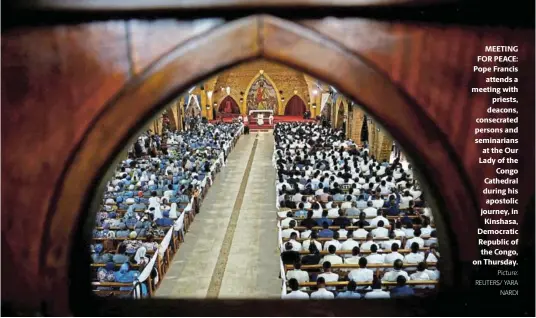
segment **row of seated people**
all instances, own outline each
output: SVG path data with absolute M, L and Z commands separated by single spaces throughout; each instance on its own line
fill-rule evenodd
M 377 234 L 386 234 L 388 229 L 392 229 L 399 236 L 409 237 L 413 236 L 413 232 L 416 228 L 420 229 L 422 234 L 429 237 L 435 229 L 434 225 L 429 217 L 418 213 L 415 215 L 409 216 L 389 217 L 383 212 L 379 210 L 376 217 L 367 217 L 363 211 L 360 215 L 358 219 L 348 218 L 344 210 L 338 210 L 338 217 L 329 217 L 326 210 L 323 212 L 321 217 L 314 217 L 312 211 L 308 211 L 305 218 L 296 215 L 294 211 L 282 212 L 287 214 L 285 218 L 279 217 L 282 228 L 290 227 L 295 228 L 299 223 L 299 227 L 313 228 L 324 227 L 340 227 L 356 229 L 361 228 L 365 229 L 376 228 Z
M 296 250 L 303 245 L 304 250 L 314 241 L 317 246 L 321 246 L 323 242 L 332 242 L 323 244 L 325 250 L 331 245 L 335 245 L 337 249 L 343 248 L 350 249 L 355 246 L 366 246 L 367 250 L 376 240 L 381 248 L 389 248 L 391 244 L 396 243 L 401 247 L 408 249 L 414 241 L 421 247 L 430 246 L 438 243 L 436 230 L 432 227 L 429 229 L 418 224 L 407 223 L 404 227 L 398 222 L 389 223 L 386 225 L 382 219 L 374 226 L 364 226 L 362 222 L 355 226 L 346 226 L 345 224 L 328 226 L 328 222 L 322 222 L 322 227 L 313 226 L 313 223 L 307 223 L 306 226 L 296 226 L 296 220 L 291 220 L 287 228 L 283 223 L 281 234 L 282 241 L 290 241 Z
M 371 264 L 381 264 L 390 263 L 396 259 L 400 259 L 408 263 L 418 263 L 423 261 L 435 263 L 439 261 L 440 255 L 436 244 L 434 243 L 429 247 L 422 247 L 416 242 L 412 242 L 409 249 L 400 249 L 399 243 L 395 242 L 391 244 L 388 248 L 381 250 L 379 242 L 369 241 L 363 242 L 360 248 L 358 244 L 344 245 L 337 241 L 327 241 L 324 245 L 326 249 L 322 249 L 322 244 L 317 241 L 313 241 L 304 248 L 298 242 L 298 246 L 291 241 L 286 242 L 281 253 L 282 264 L 292 264 L 296 262 L 302 262 L 305 264 L 320 264 L 325 261 L 329 261 L 334 264 L 356 264 L 361 256 L 367 255 L 366 258 Z
M 319 277 L 314 284 L 316 287 L 316 291 L 304 291 L 299 289 L 301 285 L 296 278 L 289 279 L 287 284 L 291 291 L 286 294 L 282 295 L 282 299 L 289 300 L 322 299 L 379 299 L 402 298 L 416 295 L 416 287 L 428 284 L 434 285 L 438 282 L 433 280 L 429 281 L 421 280 L 408 281 L 402 274 L 396 278 L 396 282 L 383 282 L 375 276 L 373 278 L 371 282 L 358 283 L 353 280 L 342 282 L 338 282 L 337 287 L 345 286 L 344 290 L 329 290 L 330 286 L 336 285 L 332 283 L 327 283 L 324 277 Z M 358 289 L 365 286 L 368 287 L 365 289 Z
M 135 153 L 130 153 L 128 159 L 121 162 L 113 179 L 108 183 L 102 207 L 97 217 L 93 240 L 96 244 L 92 246 L 92 254 L 96 291 L 100 293 L 109 289 L 123 291 L 133 290 L 132 284 L 159 248 L 159 244 L 182 213 L 186 214 L 184 221 L 186 229 L 196 212 L 203 193 L 208 187 L 207 179 L 213 176 L 212 165 L 220 166 L 224 164 L 224 155 L 240 126 L 231 124 L 199 124 L 195 131 L 183 132 L 168 132 L 161 137 L 167 141 L 165 154 L 162 150 L 147 156 L 147 150 L 143 147 Z M 158 261 L 151 273 L 151 279 L 142 285 L 143 295 L 149 294 L 157 285 L 159 280 L 166 270 L 161 264 L 169 264 L 172 255 L 178 247 L 178 241 L 183 239 L 182 233 L 173 232 L 173 240 L 162 257 L 159 252 Z M 190 202 L 194 202 L 190 209 L 186 209 Z M 140 139 L 138 146 L 146 144 Z
M 306 189 L 300 191 L 288 190 L 285 184 L 279 191 L 278 201 L 281 207 L 285 207 L 293 209 L 309 209 L 318 210 L 312 205 L 314 201 L 320 202 L 324 209 L 340 208 L 351 209 L 348 213 L 351 215 L 358 215 L 360 211 L 365 211 L 367 215 L 375 215 L 377 209 L 383 209 L 387 210 L 389 215 L 399 215 L 401 210 L 407 210 L 420 209 L 426 207 L 421 193 L 417 198 L 413 198 L 410 191 L 401 188 L 385 194 L 380 191 L 382 190 L 362 189 L 347 187 L 342 190 L 336 182 L 333 189 L 328 188 L 320 189 L 315 192 L 309 185 Z M 355 187 L 356 183 L 351 185 Z M 361 194 L 352 194 L 359 192 Z
M 381 202 L 385 201 L 378 196 L 379 199 L 372 199 L 368 201 L 362 200 L 358 197 L 354 197 L 347 195 L 339 201 L 334 200 L 332 196 L 327 197 L 327 201 L 323 201 L 322 197 L 316 196 L 301 195 L 301 202 L 296 203 L 295 207 L 285 207 L 295 212 L 296 216 L 305 217 L 310 210 L 315 218 L 321 217 L 323 211 L 327 212 L 328 217 L 333 218 L 338 217 L 340 210 L 345 211 L 346 215 L 353 217 L 357 217 L 363 212 L 367 218 L 373 218 L 378 215 L 378 212 L 384 212 L 388 217 L 407 216 L 415 215 L 418 213 L 430 216 L 431 214 L 428 208 L 416 205 L 424 200 L 415 201 L 411 200 L 408 208 L 395 208 L 387 206 L 377 206 L 374 201 Z M 289 195 L 282 195 L 286 197 Z M 425 205 L 423 203 L 418 205 Z

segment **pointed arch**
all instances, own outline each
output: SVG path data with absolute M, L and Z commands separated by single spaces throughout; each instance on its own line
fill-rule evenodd
M 290 98 L 285 106 L 284 111 L 284 115 L 297 116 L 302 116 L 303 114 L 308 108 L 306 104 L 300 96 L 296 95 L 295 95 Z
M 231 96 L 227 95 L 219 102 L 217 110 L 219 114 L 240 114 L 240 108 L 238 104 L 235 99 Z
M 277 102 L 276 105 L 277 106 L 274 110 L 274 115 L 278 115 L 283 113 L 283 107 L 281 101 L 281 97 L 278 89 L 274 82 L 269 75 L 264 72 L 261 74 L 259 71 L 252 79 L 249 83 L 245 91 L 244 99 L 241 105 L 240 109 L 242 114 L 248 114 L 247 102 L 248 104 L 248 98 L 251 89 L 254 83 L 262 76 L 274 89 Z
M 200 117 L 202 112 L 201 105 L 200 107 L 199 101 L 196 95 L 190 93 L 187 105 L 185 109 L 185 116 L 186 118 L 195 117 Z
M 344 117 L 348 115 L 348 103 L 347 98 L 339 94 L 336 98 L 335 106 L 336 108 L 335 113 L 336 115 L 334 119 L 334 126 L 338 128 L 342 128 L 342 121 Z M 341 110 L 342 107 L 342 112 Z

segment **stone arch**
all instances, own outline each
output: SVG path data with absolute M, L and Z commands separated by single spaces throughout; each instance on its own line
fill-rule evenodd
M 306 27 L 270 16 L 254 16 L 233 21 L 192 40 L 188 45 L 181 45 L 151 65 L 142 78 L 128 84 L 106 105 L 87 130 L 85 136 L 72 153 L 55 190 L 47 216 L 47 225 L 41 247 L 40 273 L 46 273 L 48 280 L 57 282 L 54 286 L 54 294 L 68 302 L 69 296 L 81 297 L 74 289 L 70 296 L 67 275 L 69 265 L 76 276 L 76 262 L 69 258 L 71 250 L 79 242 L 72 242 L 73 232 L 95 217 L 94 211 L 90 212 L 94 196 L 103 189 L 105 173 L 126 144 L 133 141 L 136 131 L 157 114 L 164 105 L 195 83 L 221 70 L 253 59 L 262 57 L 300 70 L 336 87 L 347 96 L 359 104 L 389 131 L 418 163 L 423 182 L 429 187 L 432 196 L 443 208 L 448 201 L 450 216 L 445 209 L 435 210 L 440 239 L 445 242 L 444 263 L 449 263 L 451 269 L 442 273 L 443 284 L 447 285 L 462 286 L 463 279 L 460 262 L 479 258 L 476 233 L 468 233 L 456 224 L 465 224 L 464 228 L 478 228 L 476 206 L 466 173 L 461 167 L 460 161 L 445 137 L 426 113 L 403 91 L 364 59 L 350 52 L 341 44 L 327 39 Z M 57 312 L 67 304 L 49 303 L 52 312 Z M 457 237 L 464 236 L 464 249 L 458 249 Z M 408 128 L 419 124 L 427 133 L 422 133 Z M 457 188 L 445 186 L 449 184 L 458 184 Z M 203 64 L 192 62 L 207 59 Z M 192 69 L 190 64 L 196 64 L 198 68 Z M 339 71 L 333 73 L 334 65 Z M 132 108 L 133 102 L 139 106 Z
M 246 88 L 242 104 L 240 109 L 242 114 L 247 114 L 247 97 L 253 84 L 257 81 L 258 78 L 262 76 L 263 77 L 271 84 L 275 91 L 277 102 L 277 107 L 274 111 L 274 115 L 278 115 L 282 113 L 283 110 L 281 101 L 281 97 L 279 93 L 279 91 L 275 83 L 266 72 L 260 73 L 259 71 L 252 79 L 248 84 Z

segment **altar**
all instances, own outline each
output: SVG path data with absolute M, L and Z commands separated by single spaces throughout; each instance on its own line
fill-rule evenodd
M 265 114 L 267 118 L 268 117 L 273 115 L 273 110 L 250 110 L 249 112 L 249 116 L 251 116 L 256 119 L 256 122 L 258 126 L 264 125 L 265 121 L 264 123 Z

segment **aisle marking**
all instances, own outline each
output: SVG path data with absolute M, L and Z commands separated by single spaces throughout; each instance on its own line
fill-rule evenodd
M 228 260 L 233 239 L 245 193 L 254 157 L 258 142 L 258 135 L 257 135 L 252 148 L 237 196 L 235 202 L 223 241 L 213 274 L 208 289 L 206 298 L 217 298 L 219 295 L 226 267 Z

